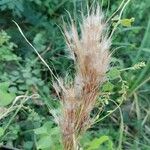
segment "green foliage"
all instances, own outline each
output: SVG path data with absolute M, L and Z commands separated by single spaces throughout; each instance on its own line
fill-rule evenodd
M 55 126 L 51 123 L 53 122 L 45 122 L 43 126 L 39 128 L 35 129 L 34 128 L 34 133 L 35 133 L 38 140 L 36 141 L 36 145 L 37 149 L 39 149 L 46 150 L 51 149 L 55 150 L 62 149 L 60 141 L 60 132 L 58 128 L 59 127 L 53 127 Z
M 86 150 L 95 150 L 96 149 L 103 150 L 107 149 L 108 150 L 113 150 L 113 143 L 110 139 L 109 137 L 104 135 L 105 136 L 102 136 L 98 138 L 93 139 L 89 144 L 88 149 Z M 102 146 L 102 144 L 106 143 L 104 142 L 108 142 L 107 146 Z
M 1 126 L 0 129 L 0 137 L 4 135 L 4 130 Z
M 76 23 L 80 19 L 81 15 L 80 13 L 82 8 L 86 12 L 86 4 L 91 5 L 93 1 L 89 0 L 80 1 L 58 0 L 0 0 L 0 25 L 2 30 L 0 32 L 0 110 L 8 110 L 15 97 L 27 94 L 31 95 L 37 93 L 41 96 L 37 99 L 32 98 L 28 101 L 17 111 L 18 106 L 4 118 L 0 122 L 0 145 L 8 145 L 15 148 L 30 150 L 40 149 L 45 150 L 47 149 L 62 150 L 61 143 L 60 132 L 54 121 L 52 116 L 59 110 L 59 102 L 54 91 L 52 86 L 53 78 L 47 69 L 38 58 L 34 52 L 20 35 L 19 31 L 11 21 L 14 20 L 20 25 L 26 36 L 35 47 L 56 75 L 62 77 L 69 76 L 68 80 L 72 79 L 74 71 L 74 64 L 72 60 L 67 57 L 67 52 L 63 37 L 60 29 L 64 20 L 68 20 L 68 10 Z M 149 109 L 150 105 L 149 98 L 150 63 L 149 54 L 150 25 L 149 10 L 149 0 L 132 0 L 126 7 L 120 20 L 118 18 L 120 11 L 117 12 L 109 22 L 110 30 L 112 30 L 117 21 L 120 21 L 112 37 L 112 56 L 110 68 L 108 72 L 106 81 L 101 88 L 101 95 L 98 99 L 97 104 L 91 115 L 97 119 L 96 123 L 92 127 L 81 139 L 81 148 L 95 150 L 99 149 L 108 150 L 117 149 L 120 142 L 122 145 L 122 149 L 133 149 L 150 150 L 149 129 Z M 118 7 L 123 0 L 116 0 L 114 1 L 106 0 L 104 1 L 98 1 L 102 6 L 108 19 Z M 121 127 L 121 118 L 118 114 L 117 104 L 122 111 L 124 129 L 122 138 Z
M 14 99 L 16 96 L 14 93 L 10 93 L 6 91 L 8 91 L 9 83 L 5 82 L 1 83 L 0 84 L 0 108 L 2 106 L 6 106 L 10 104 Z
M 111 69 L 108 74 L 109 79 L 112 80 L 117 78 L 120 77 L 120 71 L 116 68 L 111 68 Z
M 111 92 L 113 90 L 114 86 L 112 83 L 108 82 L 104 84 L 102 90 L 105 92 Z
M 132 19 L 124 19 L 120 20 L 120 24 L 127 27 L 131 27 L 131 23 L 134 22 L 134 18 L 130 18 Z
M 2 30 L 0 33 L 0 62 L 3 61 L 9 61 L 18 60 L 19 58 L 12 52 L 14 47 L 16 47 L 16 45 L 14 43 L 10 42 L 9 43 L 10 36 L 8 36 L 6 32 Z
M 20 16 L 21 16 L 21 12 L 22 13 L 24 8 L 23 5 L 23 1 L 21 0 L 1 0 L 0 3 L 0 8 L 2 11 L 7 10 L 11 10 L 13 14 Z

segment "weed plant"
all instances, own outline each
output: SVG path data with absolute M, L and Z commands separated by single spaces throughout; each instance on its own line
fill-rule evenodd
M 54 1 L 48 0 L 44 1 L 40 0 L 33 1 L 17 0 L 18 1 L 6 0 L 0 1 L 0 22 L 1 28 L 0 35 L 0 148 L 29 150 L 33 149 L 44 150 L 50 149 L 54 150 L 69 149 L 85 149 L 89 150 L 100 149 L 114 150 L 133 149 L 149 150 L 150 141 L 149 126 L 149 95 L 149 81 L 150 77 L 149 70 L 149 47 L 150 25 L 148 9 L 150 8 L 148 0 L 134 0 L 96 1 L 102 8 L 104 15 L 104 20 L 101 16 L 101 12 L 92 10 L 94 2 L 90 0 L 84 2 L 78 1 L 58 0 Z M 70 13 L 71 18 L 69 28 L 63 25 L 64 29 L 63 36 L 60 30 L 63 18 L 66 21 Z M 89 24 L 93 27 L 93 22 L 98 24 L 100 28 L 92 28 L 93 31 L 87 28 Z M 11 20 L 16 20 L 18 29 Z M 87 14 L 87 5 L 89 5 L 90 13 Z M 110 50 L 109 38 L 110 37 L 112 42 Z M 94 22 L 94 18 L 98 18 L 98 22 Z M 106 61 L 101 62 L 104 57 Z M 93 38 L 93 34 L 98 36 Z M 64 37 L 67 39 L 65 44 Z M 105 47 L 102 51 L 101 46 Z M 96 38 L 100 43 L 96 42 Z M 106 21 L 107 26 L 104 26 Z M 90 53 L 91 48 L 93 53 Z M 109 58 L 111 53 L 111 59 Z

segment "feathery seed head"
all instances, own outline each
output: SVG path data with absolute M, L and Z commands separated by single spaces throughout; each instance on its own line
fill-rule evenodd
M 64 32 L 66 39 L 66 43 L 70 52 L 74 54 L 76 69 L 76 75 L 74 81 L 71 86 L 65 86 L 61 81 L 62 94 L 61 98 L 62 102 L 62 113 L 60 121 L 60 125 L 63 135 L 64 148 L 67 149 L 73 145 L 73 139 L 75 135 L 75 139 L 90 126 L 90 112 L 94 107 L 96 100 L 99 95 L 99 87 L 104 80 L 105 74 L 108 68 L 110 56 L 109 49 L 111 41 L 107 37 L 105 29 L 106 29 L 106 25 L 103 20 L 103 15 L 99 7 L 97 7 L 95 12 L 94 10 L 85 17 L 83 15 L 83 20 L 80 26 L 81 33 L 80 37 L 76 26 L 73 22 L 70 27 L 70 31 L 65 29 Z
M 81 31 L 81 37 L 79 37 L 79 35 L 77 31 L 77 27 L 72 23 L 71 27 L 71 31 L 69 32 L 65 29 L 66 41 L 67 45 L 71 52 L 72 53 L 73 52 L 76 57 L 77 64 L 77 71 L 80 75 L 81 76 L 87 77 L 91 76 L 90 78 L 95 76 L 95 78 L 102 80 L 102 76 L 104 75 L 107 70 L 109 62 L 109 55 L 110 57 L 108 50 L 110 46 L 110 41 L 107 37 L 105 33 L 105 26 L 106 26 L 103 21 L 103 15 L 98 6 L 97 9 L 94 13 L 94 11 L 86 17 L 83 17 L 83 21 L 81 27 L 80 25 Z

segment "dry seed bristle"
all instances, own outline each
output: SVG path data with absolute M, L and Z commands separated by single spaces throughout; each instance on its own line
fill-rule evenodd
M 72 150 L 78 147 L 73 144 L 77 144 L 77 139 L 79 135 L 87 129 L 90 125 L 90 112 L 94 107 L 96 100 L 99 95 L 99 87 L 104 80 L 105 74 L 108 68 L 110 56 L 109 52 L 110 42 L 107 38 L 105 31 L 106 26 L 103 21 L 103 15 L 99 7 L 97 7 L 96 11 L 92 11 L 91 14 L 89 12 L 87 17 L 83 17 L 82 23 L 80 27 L 81 31 L 81 35 L 80 38 L 78 33 L 77 28 L 73 22 L 73 20 L 69 31 L 65 30 L 64 32 L 66 37 L 66 43 L 71 53 L 74 53 L 76 61 L 75 60 L 76 70 L 76 75 L 73 84 L 67 87 L 63 85 L 64 90 L 62 90 L 62 94 L 61 98 L 62 102 L 62 113 L 60 117 L 60 127 L 62 131 L 63 140 L 64 148 L 66 150 Z

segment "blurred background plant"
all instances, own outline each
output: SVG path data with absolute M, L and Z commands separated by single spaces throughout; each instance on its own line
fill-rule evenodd
M 16 102 L 17 109 L 12 110 L 8 115 L 0 120 L 0 146 L 29 150 L 34 149 L 44 150 L 49 149 L 62 149 L 59 129 L 56 124 L 53 117 L 59 110 L 59 103 L 56 94 L 51 86 L 53 78 L 46 67 L 42 63 L 32 49 L 22 37 L 12 20 L 15 20 L 20 26 L 29 40 L 35 47 L 56 75 L 63 77 L 67 76 L 72 79 L 74 68 L 73 62 L 68 56 L 63 36 L 58 26 L 62 27 L 62 18 L 68 21 L 68 11 L 73 17 L 75 22 L 80 21 L 81 9 L 86 11 L 87 4 L 91 5 L 94 1 L 90 0 L 76 0 L 72 1 L 66 0 L 44 0 L 0 0 L 0 81 L 0 115 L 12 106 L 13 101 L 16 96 L 30 94 L 28 95 L 39 94 L 39 98 L 30 97 L 30 99 L 24 103 Z M 102 88 L 103 94 L 99 99 L 96 106 L 91 115 L 96 117 L 97 119 L 92 127 L 81 139 L 81 147 L 88 150 L 105 149 L 109 150 L 114 149 L 131 149 L 150 150 L 150 116 L 150 103 L 149 99 L 150 95 L 150 59 L 149 55 L 150 51 L 150 20 L 149 13 L 150 5 L 149 0 L 131 0 L 123 11 L 123 15 L 119 19 L 120 10 L 109 20 L 110 30 L 116 29 L 112 37 L 112 52 L 113 52 L 110 71 L 107 74 L 107 81 Z M 107 19 L 119 8 L 121 2 L 125 7 L 126 0 L 97 0 L 96 2 L 100 3 Z

